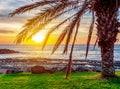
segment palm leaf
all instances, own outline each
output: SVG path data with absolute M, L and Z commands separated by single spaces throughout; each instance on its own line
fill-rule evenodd
M 98 41 L 98 37 L 97 36 L 95 43 L 93 47 L 93 50 L 95 50 L 96 45 Z
M 52 28 L 51 29 L 47 34 L 44 41 L 42 49 L 44 49 L 45 46 L 48 40 L 48 39 L 52 32 L 53 32 L 66 22 L 76 15 L 75 13 L 74 15 L 73 15 L 61 22 L 57 25 Z
M 87 42 L 86 55 L 85 59 L 86 59 L 88 54 L 89 46 L 91 40 L 92 32 L 94 27 L 94 23 L 95 19 L 94 12 L 92 12 L 92 21 L 91 25 L 89 29 L 89 32 Z
M 25 13 L 23 12 L 29 11 L 40 6 L 42 6 L 52 4 L 58 1 L 54 0 L 49 1 L 45 0 L 43 1 L 36 2 L 30 5 L 23 6 L 15 10 L 14 12 L 10 13 L 10 15 L 11 17 L 17 14 L 18 14 Z
M 80 21 L 79 17 L 78 20 L 76 24 L 76 30 L 74 38 L 71 49 L 69 57 L 69 60 L 66 73 L 66 78 L 68 78 L 70 74 L 71 70 L 72 61 L 72 57 L 74 46 L 77 35 L 79 27 Z
M 72 34 L 75 26 L 76 22 L 77 19 L 74 20 L 70 23 L 66 29 L 68 30 L 67 37 L 65 45 L 63 52 L 63 54 L 66 54 L 68 50 L 68 45 L 70 41 L 71 37 Z
M 67 19 L 63 21 L 51 29 L 47 34 L 44 41 L 42 49 L 44 49 L 45 46 L 49 38 L 49 37 L 51 34 L 53 32 L 66 22 L 68 19 Z
M 56 18 L 69 11 L 75 8 L 69 9 L 60 13 L 57 13 L 58 12 L 59 12 L 68 6 L 67 5 L 69 5 L 69 4 L 65 5 L 64 7 L 63 4 L 58 4 L 60 5 L 57 5 L 51 8 L 47 8 L 44 10 L 42 10 L 44 11 L 40 13 L 32 19 L 28 20 L 28 23 L 26 23 L 23 30 L 24 30 L 24 33 L 26 30 L 26 34 L 20 33 L 19 35 L 23 36 L 22 38 L 21 36 L 21 41 L 23 41 L 27 36 L 28 38 L 26 39 L 29 39 L 34 35 L 41 30 L 49 23 Z M 72 5 L 72 1 L 70 4 L 70 5 Z M 54 11 L 52 10 L 56 10 L 56 13 Z M 17 39 L 19 37 L 18 35 Z M 16 42 L 18 42 L 17 40 Z M 30 32 L 32 33 L 29 33 Z
M 42 15 L 42 17 L 40 13 L 39 17 L 40 15 L 42 19 L 38 19 L 40 18 L 36 17 L 37 20 L 35 21 L 39 21 L 38 22 L 34 22 L 35 23 L 34 25 L 33 26 L 36 26 L 35 25 L 36 24 L 38 27 L 42 27 L 41 26 L 45 27 L 43 26 L 45 23 L 45 26 L 53 20 L 56 18 L 57 18 L 66 13 L 72 10 L 73 9 L 78 8 L 76 7 L 75 7 L 71 9 L 69 9 L 65 11 L 61 12 L 61 11 L 67 7 L 67 5 L 63 6 L 63 4 L 61 4 L 57 6 L 52 8 L 51 11 L 49 8 L 44 11 L 44 14 L 46 15 Z M 33 31 L 33 35 L 32 33 L 30 37 L 34 35 L 42 29 L 38 29 L 38 30 Z M 39 24 L 37 25 L 36 23 L 38 23 L 39 23 L 40 20 L 42 23 L 43 24 Z M 31 27 L 32 25 L 31 26 L 30 23 L 33 23 L 32 19 L 29 24 L 30 25 Z M 71 2 L 71 4 L 72 4 L 72 3 Z M 68 5 L 69 5 L 69 4 L 68 3 Z M 49 11 L 48 12 L 48 10 L 49 10 Z M 54 10 L 55 10 L 55 11 L 54 12 Z
M 53 48 L 52 53 L 53 54 L 59 46 L 63 40 L 67 33 L 67 30 L 63 30 L 63 31 L 59 37 Z
M 79 28 L 80 20 L 79 18 L 78 21 L 76 23 L 76 30 L 75 34 L 72 45 L 71 49 L 70 56 L 72 56 L 72 54 L 75 42 Z
M 69 27 L 68 31 L 69 29 L 68 33 L 65 45 L 63 52 L 63 54 L 66 54 L 68 50 L 68 45 L 70 41 L 73 31 L 73 30 L 78 19 L 79 18 L 82 16 L 86 9 L 87 3 L 86 5 L 87 1 L 88 0 L 85 0 L 83 7 L 80 9 L 76 15 L 76 16 L 73 20 L 69 25 L 68 27 Z

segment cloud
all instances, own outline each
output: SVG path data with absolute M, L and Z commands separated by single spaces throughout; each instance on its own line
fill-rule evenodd
M 8 14 L 15 10 L 16 9 L 21 6 L 26 5 L 30 3 L 30 0 L 0 0 L 0 18 L 1 20 L 1 18 L 5 20 L 3 21 L 7 21 L 8 17 Z M 24 18 L 24 16 L 18 16 L 13 19 L 21 19 L 23 17 L 22 21 Z M 0 21 L 0 22 L 1 22 L 2 21 Z
M 15 9 L 23 5 L 29 4 L 30 2 L 30 0 L 0 0 L 0 13 L 3 12 L 1 13 L 6 13 L 6 14 L 10 12 L 10 11 Z
M 9 30 L 0 30 L 0 33 L 3 34 L 14 33 L 15 33 L 15 31 Z
M 22 23 L 22 25 L 25 21 L 26 23 L 26 20 L 32 17 L 33 15 L 34 17 L 34 14 L 29 12 L 26 13 L 21 15 L 17 15 L 13 17 L 12 18 L 8 16 L 10 12 L 11 14 L 13 11 L 21 6 L 27 5 L 33 3 L 33 1 L 31 0 L 0 0 L 0 23 Z
M 21 16 L 23 15 L 12 17 L 7 16 L 9 15 L 0 14 L 0 23 L 24 23 L 28 18 L 29 20 L 30 16 Z

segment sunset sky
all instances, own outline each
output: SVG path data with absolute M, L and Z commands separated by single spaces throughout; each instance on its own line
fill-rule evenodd
M 16 36 L 22 29 L 21 29 L 23 25 L 28 21 L 26 20 L 30 18 L 35 15 L 31 13 L 35 12 L 34 13 L 36 12 L 36 10 L 28 12 L 22 15 L 18 15 L 14 17 L 10 18 L 12 17 L 8 17 L 8 14 L 15 10 L 17 8 L 24 5 L 28 5 L 29 4 L 34 2 L 32 1 L 38 1 L 36 0 L 31 1 L 33 0 L 0 0 L 0 44 L 13 44 Z M 79 32 L 76 42 L 78 45 L 78 43 L 81 44 L 85 44 L 86 42 L 88 32 L 88 28 L 90 24 L 91 19 L 90 16 L 91 18 L 90 14 L 87 13 L 87 14 L 82 17 L 81 25 L 79 29 L 80 29 Z M 51 36 L 50 40 L 52 40 L 47 43 L 51 44 L 55 43 L 55 38 L 57 38 L 57 36 L 59 33 L 60 32 L 56 32 Z M 96 35 L 95 31 L 94 32 L 92 40 L 91 44 L 92 43 L 94 43 L 96 36 Z M 49 29 L 50 26 L 53 26 L 51 25 L 57 23 L 55 22 L 54 22 L 50 25 L 49 25 L 47 29 Z M 26 44 L 30 44 L 30 42 L 23 42 Z M 33 41 L 32 44 L 39 44 L 37 43 Z M 118 42 L 119 44 L 120 42 L 120 41 Z M 93 30 L 97 30 L 95 29 Z

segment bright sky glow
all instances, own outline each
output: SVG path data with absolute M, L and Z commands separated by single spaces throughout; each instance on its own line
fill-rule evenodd
M 42 30 L 34 36 L 33 35 L 32 40 L 38 43 L 43 41 L 45 38 L 46 33 L 45 30 Z

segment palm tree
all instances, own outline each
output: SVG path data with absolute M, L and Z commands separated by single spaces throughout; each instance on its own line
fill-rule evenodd
M 52 32 L 53 32 L 56 30 L 61 30 L 59 29 L 63 24 L 67 24 L 67 25 L 61 32 L 60 36 L 59 36 L 57 41 L 54 46 L 53 49 L 52 53 L 54 53 L 64 39 L 66 40 L 65 46 L 63 52 L 63 54 L 66 54 L 68 50 L 68 45 L 73 34 L 74 38 L 71 49 L 69 59 L 69 61 L 66 74 L 66 77 L 67 79 L 71 71 L 72 59 L 72 55 L 75 42 L 77 34 L 79 29 L 81 17 L 87 12 L 90 11 L 92 14 L 92 21 L 89 30 L 88 38 L 87 42 L 86 55 L 87 58 L 89 47 L 89 46 L 95 22 L 96 20 L 97 29 L 97 37 L 96 44 L 97 42 L 101 50 L 102 66 L 102 75 L 104 78 L 108 77 L 114 77 L 115 75 L 115 71 L 113 63 L 114 61 L 114 51 L 113 53 L 114 48 L 114 44 L 116 41 L 117 34 L 119 33 L 118 27 L 119 29 L 120 25 L 118 21 L 118 12 L 120 5 L 120 0 L 41 0 L 37 2 L 32 3 L 34 4 L 24 6 L 17 9 L 12 13 L 10 15 L 12 16 L 26 12 L 39 7 L 41 7 L 43 8 L 39 10 L 41 11 L 35 15 L 32 19 L 29 19 L 27 23 L 23 26 L 23 30 L 17 35 L 16 43 L 20 43 L 25 40 L 29 39 L 38 32 L 43 29 L 49 24 L 53 21 L 61 17 L 66 14 L 70 14 L 66 18 L 62 18 L 60 22 L 61 23 L 59 23 L 51 28 L 48 33 L 44 42 L 43 47 L 44 48 L 48 40 L 48 39 Z M 69 20 L 69 24 L 68 22 Z

